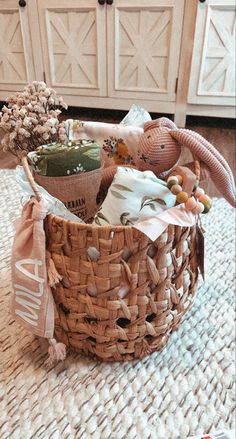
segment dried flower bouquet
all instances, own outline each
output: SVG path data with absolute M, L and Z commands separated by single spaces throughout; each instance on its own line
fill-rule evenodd
M 61 113 L 61 108 L 68 108 L 62 97 L 57 96 L 55 90 L 47 87 L 45 83 L 36 81 L 26 86 L 23 92 L 18 92 L 6 99 L 8 105 L 3 107 L 0 113 L 0 127 L 4 130 L 5 134 L 1 142 L 4 151 L 9 151 L 20 158 L 23 154 L 34 150 L 41 145 L 56 142 L 64 143 L 67 139 L 67 135 L 65 127 L 65 122 L 59 122 L 59 116 Z

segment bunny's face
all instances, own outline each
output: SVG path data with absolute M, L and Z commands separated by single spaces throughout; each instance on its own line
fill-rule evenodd
M 180 146 L 171 136 L 168 128 L 164 127 L 148 127 L 144 132 L 140 139 L 138 147 L 138 157 L 136 163 L 138 169 L 143 170 L 151 170 L 157 175 L 169 170 L 177 163 L 180 156 L 181 150 Z M 149 126 L 152 124 L 150 122 Z

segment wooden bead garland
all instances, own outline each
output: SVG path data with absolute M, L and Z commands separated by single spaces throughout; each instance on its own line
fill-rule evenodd
M 171 187 L 171 192 L 175 195 L 176 195 L 182 191 L 182 187 L 178 184 L 176 184 Z
M 188 196 L 187 192 L 182 191 L 181 183 L 183 183 L 183 179 L 181 175 L 174 175 L 169 177 L 167 180 L 167 186 L 174 195 L 176 195 L 176 200 L 178 204 L 186 203 L 185 204 L 186 209 L 197 215 L 201 213 L 208 213 L 212 206 L 212 202 L 209 196 L 205 194 L 204 188 L 199 187 L 199 182 L 195 183 L 192 196 Z

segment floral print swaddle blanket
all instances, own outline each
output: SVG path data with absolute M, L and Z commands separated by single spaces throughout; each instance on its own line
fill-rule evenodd
M 66 122 L 66 129 L 69 139 L 73 141 L 77 139 L 95 139 L 101 145 L 102 160 L 105 167 L 115 165 L 134 165 L 135 159 L 137 152 L 137 146 L 140 136 L 143 132 L 143 129 L 145 122 L 150 121 L 151 117 L 147 111 L 138 105 L 133 104 L 123 120 L 118 124 L 89 121 L 85 121 L 69 119 Z
M 105 200 L 95 216 L 94 223 L 98 225 L 104 225 L 108 224 L 117 225 L 131 225 L 157 215 L 165 210 L 174 206 L 176 201 L 176 196 L 172 194 L 163 180 L 158 179 L 152 171 L 148 171 L 142 172 L 135 169 L 124 167 L 118 167 L 116 173 Z

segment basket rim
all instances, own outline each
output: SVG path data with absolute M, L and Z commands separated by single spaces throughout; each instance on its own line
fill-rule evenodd
M 128 231 L 136 229 L 138 233 L 140 231 L 139 230 L 130 225 L 124 226 L 126 225 L 113 225 L 109 224 L 100 226 L 96 224 L 87 223 L 70 220 L 51 213 L 46 216 L 51 220 L 55 219 L 58 222 L 63 222 L 71 224 L 84 229 L 93 229 L 95 228 L 101 231 L 102 229 L 106 229 L 110 231 L 121 231 L 126 230 Z

